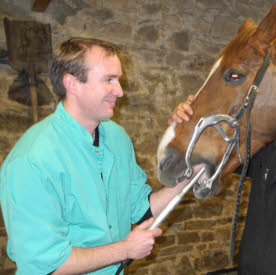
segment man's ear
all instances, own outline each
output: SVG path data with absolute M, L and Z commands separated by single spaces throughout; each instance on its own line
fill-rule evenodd
M 74 76 L 71 74 L 67 73 L 63 78 L 63 84 L 66 90 L 66 93 L 69 94 L 76 94 L 78 91 L 79 84 L 79 80 Z

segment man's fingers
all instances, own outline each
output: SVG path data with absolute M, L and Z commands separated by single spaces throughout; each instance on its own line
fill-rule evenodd
M 186 115 L 182 113 L 182 111 L 177 110 L 173 115 L 172 117 L 174 121 L 177 121 L 175 122 L 179 123 L 183 122 L 184 118 L 186 121 Z
M 180 111 L 188 113 L 190 115 L 194 114 L 193 113 L 193 111 L 191 107 L 191 106 L 186 103 L 183 103 L 179 105 L 179 108 L 177 108 L 177 111 L 181 110 Z
M 190 118 L 193 114 L 193 110 L 190 105 L 191 103 L 194 99 L 194 95 L 189 95 L 186 101 L 182 103 L 180 103 L 174 111 L 171 118 L 168 120 L 168 124 L 171 125 L 175 122 L 179 124 L 186 120 L 186 122 L 190 121 Z
M 173 124 L 174 120 L 171 118 L 168 119 L 168 124 L 171 125 Z
M 180 111 L 180 110 L 176 112 L 176 118 L 174 119 L 177 119 L 177 123 L 181 123 L 184 119 L 184 121 L 189 121 L 190 119 L 190 117 L 185 113 L 182 112 L 184 111 Z
M 172 122 L 182 123 L 183 121 L 183 120 L 187 122 L 190 120 L 190 116 L 185 113 L 185 110 L 179 108 L 177 109 L 176 109 L 172 116 L 173 117 L 168 120 L 168 124 L 171 125 L 174 123 Z
M 154 218 L 151 218 L 147 220 L 142 223 L 135 228 L 135 230 L 144 230 L 149 228 L 150 227 L 154 220 Z
M 159 228 L 154 228 L 156 229 L 152 230 L 152 233 L 155 238 L 161 235 L 162 234 L 162 230 Z
M 146 230 L 151 226 L 154 221 L 154 218 L 151 218 L 145 221 L 135 228 L 136 230 L 140 229 L 138 230 Z M 156 228 L 152 230 L 150 230 L 153 236 L 156 237 L 160 236 L 162 234 L 162 230 L 160 228 Z
M 192 94 L 191 94 L 187 97 L 187 101 L 190 105 L 194 99 L 194 95 Z
M 180 122 L 184 121 L 183 120 L 188 122 L 190 120 L 190 116 L 192 115 L 186 113 L 186 112 L 180 109 L 176 110 L 176 111 L 174 115 L 175 115 L 175 118 L 173 117 L 175 119 L 179 119 L 176 121 L 179 123 L 178 120 L 181 120 Z

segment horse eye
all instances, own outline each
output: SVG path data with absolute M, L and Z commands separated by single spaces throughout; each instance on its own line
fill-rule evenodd
M 241 72 L 232 68 L 230 68 L 225 72 L 224 77 L 225 82 L 234 85 L 240 85 L 245 80 L 246 76 Z

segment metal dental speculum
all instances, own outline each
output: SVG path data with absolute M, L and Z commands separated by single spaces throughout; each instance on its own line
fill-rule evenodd
M 217 178 L 222 171 L 226 164 L 234 148 L 235 148 L 240 162 L 242 162 L 240 154 L 239 145 L 239 139 L 240 133 L 239 120 L 231 116 L 222 114 L 220 115 L 216 115 L 200 119 L 196 126 L 191 140 L 186 153 L 185 159 L 187 167 L 186 171 L 182 177 L 178 178 L 178 182 L 184 181 L 184 178 L 190 178 L 193 173 L 193 169 L 191 163 L 191 156 L 194 148 L 200 136 L 205 129 L 210 126 L 214 126 L 225 141 L 229 144 L 224 155 L 213 176 L 202 183 L 207 188 L 211 189 L 213 183 Z M 219 124 L 219 123 L 223 121 L 227 123 L 234 129 L 234 133 L 232 137 L 228 137 L 223 130 Z
M 200 136 L 205 129 L 210 126 L 214 126 L 225 141 L 229 144 L 223 157 L 214 174 L 211 178 L 204 181 L 201 185 L 203 185 L 207 188 L 211 189 L 213 183 L 218 177 L 227 163 L 232 152 L 235 147 L 240 162 L 242 163 L 240 152 L 240 121 L 243 115 L 249 107 L 250 111 L 254 104 L 256 96 L 258 92 L 258 88 L 256 85 L 252 85 L 249 90 L 247 95 L 243 103 L 240 107 L 237 113 L 232 116 L 228 115 L 222 114 L 215 115 L 200 119 L 195 128 L 193 135 L 186 152 L 185 159 L 186 164 L 187 168 L 183 176 L 180 177 L 176 180 L 179 182 L 183 181 L 185 178 L 189 179 L 193 173 L 193 169 L 191 163 L 191 156 L 194 148 Z M 219 124 L 222 121 L 226 122 L 231 127 L 234 129 L 234 133 L 232 137 L 228 137 L 223 130 Z

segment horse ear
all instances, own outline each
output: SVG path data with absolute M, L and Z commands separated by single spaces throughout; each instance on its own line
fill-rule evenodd
M 263 55 L 264 55 L 269 47 L 271 42 L 276 38 L 276 5 L 275 3 L 268 15 L 262 20 L 257 29 L 252 35 L 249 39 L 248 42 L 250 44 L 259 50 L 260 50 Z
M 255 29 L 257 27 L 253 21 L 249 18 L 248 18 L 241 26 L 238 31 L 238 33 L 246 31 L 253 29 Z

